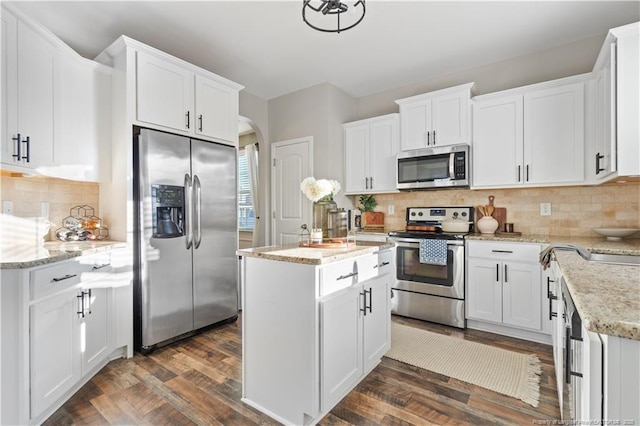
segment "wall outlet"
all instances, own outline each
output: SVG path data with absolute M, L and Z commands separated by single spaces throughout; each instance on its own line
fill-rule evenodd
M 551 203 L 540 203 L 540 215 L 543 216 L 551 216 Z
M 42 202 L 41 205 L 41 217 L 48 220 L 50 213 L 50 207 L 48 202 Z
M 3 201 L 3 209 L 2 211 L 4 214 L 13 215 L 13 202 L 11 201 Z
M 387 212 L 389 215 L 393 215 L 395 211 L 394 205 L 388 205 Z

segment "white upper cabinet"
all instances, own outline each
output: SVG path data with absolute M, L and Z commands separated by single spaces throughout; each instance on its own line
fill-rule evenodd
M 192 72 L 173 63 L 139 50 L 136 54 L 136 117 L 138 121 L 147 123 L 160 125 L 167 128 L 184 132 L 192 131 L 194 124 L 193 97 L 194 96 L 193 83 L 194 76 Z
M 472 182 L 474 186 L 490 186 L 513 185 L 518 184 L 518 180 L 521 175 L 523 159 L 523 96 L 511 96 L 503 99 L 491 100 L 475 103 L 473 109 L 474 120 L 473 125 L 474 140 L 472 160 L 473 164 L 473 178 Z
M 584 182 L 584 83 L 579 83 L 524 94 L 524 163 L 523 182 L 529 184 L 580 183 Z
M 212 138 L 218 138 L 230 141 L 236 140 L 238 136 L 238 116 L 237 112 L 239 107 L 238 94 L 238 90 L 201 75 L 195 75 L 195 119 L 196 123 L 195 132 L 200 135 Z
M 155 125 L 164 130 L 213 139 L 218 141 L 236 144 L 238 136 L 238 89 L 237 85 L 210 77 L 204 76 L 167 55 L 162 56 L 139 50 L 136 53 L 136 119 L 143 125 Z
M 467 143 L 471 143 L 470 134 L 470 101 L 474 83 L 470 83 L 454 87 L 411 97 L 398 100 L 400 115 L 400 150 L 404 151 L 423 148 Z
M 568 82 L 532 86 L 522 89 L 508 91 L 504 94 L 477 97 L 473 107 L 473 172 L 472 187 L 542 186 L 564 184 L 581 184 L 584 180 L 584 82 Z
M 63 124 L 56 127 L 56 166 L 44 170 L 45 174 L 62 178 L 84 181 L 107 182 L 111 180 L 111 69 L 84 58 L 60 56 L 60 85 L 59 122 Z
M 13 171 L 39 174 L 66 179 L 89 181 L 110 181 L 111 70 L 81 57 L 44 28 L 2 5 L 2 162 L 4 167 Z
M 57 101 L 56 85 L 58 54 L 55 46 L 41 34 L 22 21 L 3 9 L 2 18 L 2 77 L 3 134 L 2 163 L 11 166 L 19 172 L 23 167 L 27 171 L 44 166 L 51 166 L 54 162 L 54 108 Z
M 390 114 L 382 116 L 344 124 L 345 168 L 345 194 L 352 194 L 395 192 L 396 188 L 395 163 L 399 145 L 399 123 L 398 114 Z
M 640 101 L 639 97 L 640 87 L 638 76 L 640 72 L 640 23 L 634 23 L 610 30 L 601 50 L 593 70 L 595 81 L 595 121 L 594 136 L 591 140 L 589 154 L 586 159 L 587 180 L 598 184 L 620 176 L 631 176 L 640 174 L 640 126 L 638 118 L 640 114 Z

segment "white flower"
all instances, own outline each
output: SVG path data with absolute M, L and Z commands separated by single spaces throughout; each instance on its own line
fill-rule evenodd
M 335 195 L 340 189 L 340 185 L 338 181 L 323 179 L 317 180 L 313 177 L 307 177 L 300 183 L 300 188 L 307 198 L 314 202 L 315 202 L 329 195 Z
M 330 180 L 330 182 L 332 186 L 332 190 L 331 192 L 334 197 L 341 189 L 341 186 L 339 182 L 336 180 Z

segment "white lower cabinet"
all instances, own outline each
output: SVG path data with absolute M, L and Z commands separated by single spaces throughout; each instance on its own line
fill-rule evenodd
M 339 402 L 341 398 L 361 380 L 364 372 L 368 372 L 378 364 L 381 358 L 390 347 L 389 319 L 390 313 L 390 275 L 386 274 L 367 281 L 361 285 L 355 285 L 325 298 L 320 302 L 321 324 L 321 369 L 322 411 L 328 411 Z
M 542 278 L 542 269 L 539 263 L 539 255 L 541 248 L 539 244 L 492 242 L 482 241 L 468 241 L 467 296 L 467 318 L 470 322 L 470 328 L 483 328 L 482 323 L 504 326 L 507 328 L 493 328 L 489 327 L 489 331 L 506 331 L 513 330 L 516 336 L 518 330 L 531 331 L 535 334 L 518 336 L 524 338 L 547 341 L 548 337 L 535 336 L 538 334 L 548 335 L 547 327 L 543 327 L 542 310 L 543 297 Z
M 40 424 L 70 397 L 87 380 L 112 358 L 132 355 L 132 340 L 130 330 L 132 319 L 131 304 L 122 303 L 121 292 L 131 287 L 129 267 L 111 265 L 111 250 L 29 269 L 14 269 L 2 270 L 2 340 L 15 342 L 12 346 L 2 345 L 2 382 L 0 424 Z
M 81 378 L 80 347 L 80 326 L 77 317 L 77 310 L 76 291 L 69 291 L 33 305 L 30 309 L 30 322 L 31 326 L 30 341 L 30 354 L 31 418 L 36 418 L 74 385 Z
M 249 257 L 242 258 L 241 269 L 243 292 L 243 402 L 285 424 L 314 424 L 328 412 L 377 365 L 390 346 L 390 290 L 393 276 L 394 249 L 380 251 L 322 265 L 311 265 Z
M 83 288 L 79 290 L 68 291 L 32 305 L 30 309 L 30 367 L 31 417 L 36 418 L 41 414 L 85 375 L 107 358 L 110 352 L 109 335 L 109 304 L 110 290 L 105 288 Z
M 320 343 L 321 353 L 321 381 L 320 386 L 322 390 L 322 410 L 327 411 L 339 401 L 360 379 L 363 369 L 362 355 L 363 351 L 362 338 L 362 318 L 359 311 L 361 290 L 360 286 L 356 285 L 329 296 L 320 302 L 321 339 Z

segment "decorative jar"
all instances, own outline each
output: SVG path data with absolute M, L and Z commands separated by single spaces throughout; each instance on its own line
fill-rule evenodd
M 337 210 L 337 204 L 329 195 L 313 203 L 313 222 L 311 228 L 316 229 L 321 229 L 324 238 L 329 238 L 328 213 L 331 210 Z
M 487 234 L 493 234 L 497 230 L 499 225 L 497 220 L 491 216 L 484 216 L 477 221 L 477 227 L 480 233 Z

